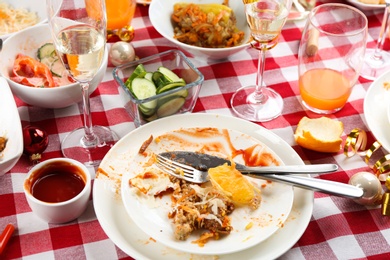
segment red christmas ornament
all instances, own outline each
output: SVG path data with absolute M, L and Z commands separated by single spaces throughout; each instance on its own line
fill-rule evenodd
M 29 156 L 30 160 L 34 162 L 39 160 L 41 159 L 41 155 L 47 147 L 48 145 L 48 136 L 46 132 L 42 129 L 39 128 L 35 126 L 28 125 L 23 128 L 24 149 L 24 153 Z

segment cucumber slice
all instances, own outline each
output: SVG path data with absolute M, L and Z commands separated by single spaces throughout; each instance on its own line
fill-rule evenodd
M 170 82 L 173 82 L 184 81 L 183 79 L 178 76 L 174 72 L 167 68 L 162 66 L 161 65 L 158 69 L 158 71 L 164 75 Z
M 157 71 L 155 72 L 153 72 L 152 79 L 157 89 L 161 88 L 170 83 L 171 82 L 167 79 L 165 77 L 161 72 Z
M 150 122 L 154 120 L 158 119 L 157 114 L 154 113 L 154 114 L 150 116 L 144 117 L 143 118 L 145 121 Z
M 54 55 L 54 59 L 57 55 L 56 54 L 55 48 L 53 43 L 46 43 L 38 49 L 37 56 L 40 61 L 41 61 L 47 58 L 53 58 Z
M 131 83 L 131 87 L 130 90 L 137 99 L 143 99 L 151 97 L 156 95 L 156 88 L 154 84 L 150 81 L 144 78 L 134 78 Z M 157 106 L 157 102 L 158 101 L 154 100 L 153 101 L 142 103 L 142 106 L 147 109 L 153 109 Z
M 178 97 L 186 98 L 188 95 L 188 90 L 184 89 L 183 89 L 163 97 L 160 98 L 159 97 L 157 106 L 160 106 L 170 100 L 174 98 L 180 98 Z
M 148 106 L 143 104 L 140 104 L 139 106 L 139 110 L 143 116 L 147 116 L 148 117 L 154 114 L 155 114 L 155 107 L 153 108 L 148 108 Z M 149 101 L 148 103 L 150 103 Z M 145 104 L 147 104 L 146 102 Z
M 49 67 L 53 75 L 54 76 L 58 77 L 62 77 L 63 73 L 65 69 L 61 61 L 57 58 L 51 65 L 50 67 Z
M 176 88 L 180 87 L 185 86 L 185 83 L 181 81 L 177 82 L 173 82 L 171 83 L 157 88 L 156 94 L 159 94 L 166 91 Z
M 157 111 L 156 113 L 159 118 L 162 117 L 164 117 L 172 115 L 178 112 L 184 104 L 185 102 L 185 98 L 181 97 L 176 97 L 178 98 L 173 98 L 163 104 L 159 107 L 158 106 Z
M 152 81 L 154 81 L 152 79 L 153 73 L 151 72 L 147 72 L 144 77 L 144 78 L 149 80 Z
M 139 64 L 135 69 L 128 79 L 126 80 L 125 85 L 130 88 L 131 84 L 132 86 L 132 81 L 136 78 L 144 78 L 147 72 L 144 67 L 143 64 Z

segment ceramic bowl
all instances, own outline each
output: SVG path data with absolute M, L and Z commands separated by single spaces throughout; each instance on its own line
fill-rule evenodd
M 0 1 L 11 6 L 11 8 L 18 9 L 24 9 L 30 12 L 36 13 L 38 17 L 38 21 L 35 25 L 29 26 L 32 27 L 38 25 L 43 24 L 47 22 L 47 18 L 46 9 L 43 1 L 41 0 L 17 0 L 19 1 L 11 0 L 4 0 Z M 11 32 L 13 33 L 9 33 L 0 35 L 0 38 L 4 40 L 12 35 L 16 33 L 17 32 Z
M 1 75 L 7 79 L 13 93 L 23 101 L 28 104 L 33 106 L 45 108 L 62 108 L 67 107 L 73 104 L 81 102 L 82 98 L 81 88 L 78 83 L 74 83 L 58 87 L 50 88 L 38 88 L 26 86 L 18 83 L 10 79 L 10 76 L 16 56 L 20 53 L 33 57 L 37 57 L 37 51 L 39 47 L 48 42 L 52 42 L 48 24 L 41 24 L 43 25 L 34 26 L 14 34 L 4 41 L 2 50 L 0 53 L 0 59 L 2 63 L 0 70 Z M 106 51 L 103 59 L 103 63 L 93 80 L 90 86 L 89 91 L 90 94 L 95 91 L 102 80 L 106 71 L 108 60 L 108 52 Z
M 229 6 L 233 11 L 236 17 L 238 29 L 245 32 L 245 36 L 242 44 L 233 47 L 219 48 L 207 48 L 194 46 L 183 43 L 174 38 L 174 26 L 171 19 L 174 4 L 180 2 L 186 2 L 198 4 L 217 3 L 223 1 L 207 0 L 173 0 L 169 1 L 163 0 L 153 0 L 150 5 L 149 10 L 149 14 L 150 20 L 154 28 L 165 38 L 176 45 L 189 56 L 188 52 L 194 57 L 206 58 L 216 60 L 225 59 L 231 55 L 235 54 L 246 48 L 250 47 L 250 30 L 247 24 L 244 8 L 242 1 L 229 1 Z
M 23 186 L 25 195 L 28 203 L 33 212 L 41 219 L 49 223 L 65 223 L 73 220 L 79 217 L 85 210 L 88 205 L 91 192 L 91 177 L 89 172 L 85 165 L 72 159 L 64 158 L 55 158 L 41 162 L 33 167 L 28 173 Z

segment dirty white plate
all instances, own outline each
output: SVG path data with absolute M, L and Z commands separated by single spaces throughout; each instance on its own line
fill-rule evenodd
M 187 114 L 168 117 L 149 123 L 133 131 L 120 140 L 109 152 L 103 160 L 98 170 L 98 175 L 94 182 L 93 197 L 94 207 L 99 223 L 110 239 L 122 250 L 130 256 L 136 259 L 160 259 L 165 260 L 204 259 L 215 259 L 214 256 L 199 256 L 173 249 L 155 240 L 147 234 L 132 220 L 127 213 L 120 194 L 122 177 L 126 172 L 118 170 L 128 166 L 129 162 L 120 158 L 127 158 L 126 154 L 138 152 L 140 142 L 147 139 L 152 133 L 157 136 L 163 133 L 183 127 L 213 127 L 230 129 L 239 131 L 258 140 L 274 151 L 286 165 L 303 164 L 303 162 L 297 153 L 283 139 L 264 128 L 256 124 L 234 117 L 200 113 L 198 114 Z M 247 259 L 276 259 L 291 248 L 299 239 L 306 229 L 312 215 L 314 192 L 298 188 L 293 188 L 294 196 L 292 209 L 282 228 L 280 228 L 266 240 L 245 250 L 229 254 L 220 255 L 217 259 L 224 260 Z
M 184 241 L 179 241 L 174 238 L 174 230 L 172 222 L 168 215 L 172 210 L 170 193 L 162 197 L 144 196 L 138 193 L 137 188 L 129 186 L 129 180 L 145 171 L 144 166 L 154 154 L 170 151 L 192 151 L 196 152 L 207 151 L 232 158 L 237 151 L 248 151 L 248 158 L 258 158 L 268 165 L 283 165 L 277 154 L 253 137 L 234 130 L 206 127 L 208 128 L 181 128 L 174 131 L 169 131 L 158 136 L 153 133 L 154 137 L 158 142 L 153 141 L 147 148 L 147 156 L 129 153 L 125 160 L 129 162 L 129 166 L 115 166 L 118 171 L 125 172 L 122 181 L 122 200 L 129 215 L 142 230 L 154 239 L 171 248 L 192 254 L 217 255 L 228 254 L 244 250 L 260 243 L 268 238 L 282 226 L 289 214 L 292 206 L 294 196 L 292 186 L 274 182 L 270 183 L 264 180 L 248 178 L 261 192 L 261 203 L 259 208 L 253 210 L 248 206 L 236 207 L 230 216 L 233 230 L 229 235 L 221 236 L 219 240 L 210 240 L 202 247 L 193 242 L 199 239 L 202 232 L 194 232 Z M 237 163 L 246 164 L 241 154 L 233 158 Z M 137 142 L 133 140 L 131 144 L 140 147 L 145 140 L 137 138 Z M 155 125 L 156 129 L 163 129 L 164 123 Z M 249 229 L 245 228 L 251 223 L 253 226 Z M 265 160 L 259 158 L 270 158 Z M 263 135 L 267 138 L 268 134 Z

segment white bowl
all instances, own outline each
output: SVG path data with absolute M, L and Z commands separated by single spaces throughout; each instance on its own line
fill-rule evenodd
M 73 220 L 79 217 L 85 210 L 88 205 L 91 192 L 91 177 L 89 172 L 85 165 L 72 159 L 64 158 L 54 158 L 42 162 L 34 166 L 28 173 L 23 186 L 24 192 L 28 203 L 33 212 L 40 218 L 49 223 L 65 223 Z M 32 188 L 39 177 L 45 176 L 50 173 L 59 172 L 60 170 L 65 171 L 69 171 L 69 169 L 77 174 L 82 179 L 85 184 L 84 188 L 74 198 L 59 202 L 48 202 L 35 198 L 32 193 Z M 64 186 L 68 185 L 68 183 L 64 181 Z M 66 191 L 68 189 L 64 189 L 62 192 Z M 46 186 L 42 185 L 41 188 Z
M 6 147 L 0 154 L 0 176 L 4 175 L 7 172 L 16 164 L 22 154 L 23 150 L 23 139 L 22 128 L 20 119 L 17 107 L 13 96 L 6 80 L 0 77 L 0 136 L 7 139 Z
M 14 8 L 23 8 L 31 12 L 33 12 L 37 14 L 39 18 L 39 20 L 37 24 L 32 26 L 34 26 L 39 25 L 44 23 L 47 22 L 47 18 L 45 2 L 42 0 L 17 0 L 19 1 L 11 0 L 2 0 L 2 2 L 9 4 Z M 10 36 L 16 33 L 17 32 L 15 32 L 7 34 L 1 35 L 0 34 L 0 38 L 4 40 Z
M 171 19 L 171 15 L 173 12 L 173 7 L 175 3 L 182 2 L 188 2 L 198 4 L 216 3 L 215 0 L 173 0 L 169 1 L 165 0 L 153 0 L 150 5 L 149 10 L 149 14 L 150 20 L 155 29 L 164 37 L 176 45 L 188 55 L 187 53 L 191 53 L 195 57 L 204 57 L 217 60 L 220 59 L 225 59 L 231 55 L 236 53 L 250 46 L 250 38 L 251 40 L 250 30 L 247 24 L 244 8 L 244 5 L 241 0 L 229 1 L 229 7 L 232 9 L 236 16 L 238 29 L 245 32 L 245 36 L 242 44 L 234 47 L 220 48 L 206 48 L 194 46 L 182 43 L 175 39 L 174 38 L 174 28 Z
M 23 85 L 12 81 L 9 77 L 12 70 L 15 58 L 17 54 L 21 53 L 32 57 L 36 57 L 38 48 L 48 42 L 52 42 L 48 24 L 43 24 L 37 26 L 31 27 L 14 34 L 4 41 L 2 50 L 0 53 L 0 58 L 2 65 L 0 69 L 1 75 L 7 79 L 13 93 L 26 103 L 33 106 L 48 108 L 63 108 L 82 101 L 82 96 L 80 84 L 76 83 L 53 88 L 36 88 Z M 108 52 L 106 51 L 103 59 L 103 63 L 92 82 L 89 89 L 90 95 L 98 87 L 104 76 L 107 67 L 108 59 Z

